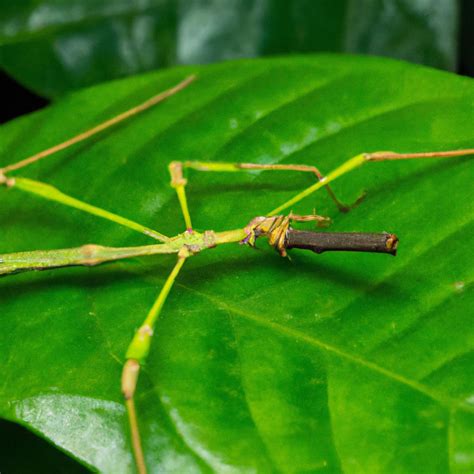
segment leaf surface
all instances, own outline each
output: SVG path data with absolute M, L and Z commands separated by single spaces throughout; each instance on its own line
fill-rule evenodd
M 474 353 L 472 243 L 473 227 L 472 160 L 462 159 L 371 163 L 336 181 L 333 187 L 342 200 L 351 201 L 365 188 L 369 193 L 361 205 L 347 214 L 338 213 L 324 191 L 294 206 L 294 213 L 331 215 L 335 231 L 392 231 L 400 236 L 399 256 L 291 252 L 292 260 L 280 258 L 262 242 L 258 252 L 239 245 L 224 245 L 192 258 L 183 269 L 158 321 L 151 355 L 140 380 L 137 401 L 147 461 L 153 472 L 396 472 L 465 473 L 474 468 Z M 474 81 L 392 60 L 325 55 L 299 58 L 234 62 L 211 66 L 174 69 L 123 80 L 77 92 L 45 110 L 17 120 L 0 129 L 1 164 L 9 164 L 55 144 L 118 113 L 196 72 L 199 80 L 181 93 L 123 125 L 17 173 L 53 184 L 65 192 L 173 236 L 185 226 L 166 169 L 171 160 L 315 164 L 325 173 L 362 151 L 391 150 L 410 152 L 473 147 Z M 91 468 L 116 474 L 134 471 L 119 384 L 124 353 L 135 328 L 143 320 L 173 264 L 173 257 L 162 256 L 101 266 L 18 275 L 0 280 L 2 377 L 0 388 L 0 415 L 35 431 Z M 72 247 L 87 243 L 117 246 L 152 243 L 143 236 L 85 214 L 11 190 L 1 190 L 1 252 Z M 244 226 L 253 217 L 264 214 L 314 181 L 313 176 L 282 172 L 202 173 L 190 171 L 188 193 L 195 228 L 225 230 Z

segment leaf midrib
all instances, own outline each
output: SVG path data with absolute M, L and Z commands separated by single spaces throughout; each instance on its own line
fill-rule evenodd
M 345 351 L 337 347 L 297 330 L 285 327 L 280 324 L 266 320 L 258 315 L 233 306 L 217 298 L 179 283 L 176 285 L 213 303 L 220 309 L 228 311 L 238 316 L 256 323 L 278 333 L 318 348 L 373 371 L 383 375 L 427 396 L 445 406 L 451 409 L 464 411 L 468 413 L 474 413 L 474 407 L 471 411 L 467 406 L 463 405 L 457 400 L 439 393 L 420 383 L 382 367 L 373 362 Z

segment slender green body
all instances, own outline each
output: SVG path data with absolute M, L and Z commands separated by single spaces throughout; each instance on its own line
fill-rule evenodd
M 141 246 L 121 247 L 108 247 L 94 244 L 90 244 L 75 248 L 50 250 L 37 250 L 0 255 L 0 275 L 5 275 L 29 271 L 34 271 L 73 266 L 93 266 L 108 262 L 135 257 L 141 257 L 162 254 L 177 254 L 184 248 L 191 254 L 198 253 L 203 250 L 214 247 L 220 244 L 237 242 L 246 237 L 245 229 L 236 229 L 236 230 L 217 233 L 209 230 L 203 233 L 195 232 L 185 232 L 167 240 L 167 243 Z
M 10 274 L 28 271 L 43 270 L 71 266 L 92 266 L 107 262 L 126 258 L 168 253 L 177 252 L 165 244 L 154 245 L 135 247 L 124 247 L 120 248 L 108 247 L 93 244 L 89 244 L 76 248 L 53 250 L 46 250 L 30 251 L 7 254 L 0 256 L 0 275 Z

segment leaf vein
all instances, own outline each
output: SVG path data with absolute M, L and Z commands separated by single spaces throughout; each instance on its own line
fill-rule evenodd
M 381 366 L 360 356 L 345 351 L 333 345 L 295 329 L 287 328 L 278 323 L 266 320 L 260 316 L 233 306 L 213 296 L 183 285 L 177 282 L 177 286 L 187 290 L 213 303 L 219 308 L 230 312 L 240 317 L 253 322 L 261 326 L 281 334 L 312 346 L 366 368 L 419 392 L 449 408 L 462 410 L 467 412 L 474 413 L 474 407 L 471 409 L 459 403 L 458 401 L 436 391 L 417 381 L 411 379 Z

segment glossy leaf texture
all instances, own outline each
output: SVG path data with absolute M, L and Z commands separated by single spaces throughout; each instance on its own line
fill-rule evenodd
M 292 252 L 291 259 L 282 259 L 262 241 L 259 251 L 237 245 L 219 246 L 189 260 L 182 271 L 159 320 L 149 361 L 140 380 L 137 401 L 147 461 L 152 472 L 181 473 L 285 472 L 378 473 L 411 472 L 466 473 L 474 468 L 474 328 L 472 321 L 473 160 L 461 159 L 371 163 L 334 183 L 335 192 L 348 203 L 365 190 L 369 191 L 362 204 L 347 214 L 339 213 L 324 191 L 294 206 L 294 213 L 317 213 L 333 217 L 332 231 L 393 231 L 400 237 L 399 256 Z M 324 55 L 295 58 L 230 62 L 218 65 L 179 68 L 117 81 L 78 92 L 46 109 L 0 128 L 1 164 L 12 163 L 78 133 L 197 72 L 199 78 L 189 88 L 124 125 L 17 173 L 42 180 L 72 195 L 174 236 L 185 229 L 173 189 L 169 187 L 168 163 L 173 160 L 315 164 L 325 173 L 362 151 L 391 150 L 406 152 L 458 149 L 474 146 L 474 83 L 470 79 L 387 59 Z M 173 257 L 162 256 L 89 268 L 77 268 L 13 276 L 0 279 L 2 379 L 0 387 L 1 417 L 23 424 L 89 466 L 102 472 L 125 473 L 134 471 L 119 382 L 124 353 L 135 328 L 141 323 L 173 264 Z M 149 243 L 145 237 L 87 215 L 12 190 L 1 189 L 1 252 L 61 248 L 90 243 L 116 246 Z M 196 228 L 220 231 L 244 226 L 253 217 L 264 214 L 315 180 L 308 174 L 274 172 L 202 173 L 188 172 L 190 210 Z
M 451 0 L 405 0 L 394 2 L 378 0 L 340 0 L 326 1 L 300 0 L 214 1 L 198 0 L 22 0 L 4 4 L 0 21 L 0 64 L 20 82 L 44 96 L 56 97 L 68 91 L 100 82 L 176 64 L 206 63 L 237 58 L 298 52 L 341 51 L 385 55 L 451 70 L 455 68 L 458 37 L 458 3 Z

